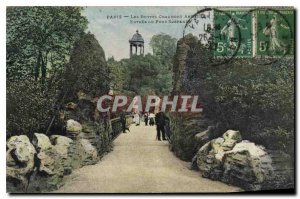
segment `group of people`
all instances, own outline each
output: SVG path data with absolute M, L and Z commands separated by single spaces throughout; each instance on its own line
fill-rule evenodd
M 145 126 L 149 126 L 148 125 L 152 126 L 156 125 L 157 136 L 156 137 L 158 141 L 164 140 L 168 140 L 166 138 L 166 134 L 165 129 L 168 125 L 169 119 L 163 112 L 159 112 L 154 115 L 153 113 L 146 113 L 143 115 L 143 119 L 145 123 Z M 121 119 L 123 133 L 126 133 L 127 130 L 130 131 L 129 129 L 126 125 L 126 116 L 125 112 L 122 112 L 120 116 L 120 120 Z M 138 113 L 135 113 L 133 116 L 133 121 L 138 127 L 140 124 L 140 117 Z
M 146 126 L 148 126 L 148 122 L 150 126 L 154 126 L 155 124 L 155 115 L 153 113 L 149 113 L 147 111 L 144 115 L 144 121 Z
M 165 129 L 169 126 L 167 125 L 169 120 L 163 112 L 158 112 L 155 114 L 152 112 L 149 113 L 147 112 L 142 115 L 141 115 L 139 110 L 138 105 L 134 105 L 134 109 L 132 113 L 133 118 L 133 122 L 138 126 L 140 125 L 141 119 L 142 117 L 144 121 L 146 126 L 150 125 L 151 126 L 157 125 L 156 126 L 157 135 L 156 139 L 160 141 L 162 136 L 162 140 L 166 140 L 166 133 Z M 126 131 L 130 131 L 128 125 L 127 127 L 126 116 L 127 114 L 125 110 L 121 110 L 120 117 L 122 128 L 123 133 L 126 133 Z M 108 95 L 112 97 L 110 100 L 102 102 L 101 106 L 106 108 L 111 107 L 113 102 L 114 94 L 112 90 L 108 91 Z M 112 114 L 114 114 L 108 111 L 101 114 L 108 116 L 106 117 L 109 118 Z M 160 109 L 156 110 L 159 111 L 159 110 Z M 108 109 L 111 110 L 113 109 Z
M 165 129 L 169 121 L 169 119 L 163 112 L 159 112 L 155 114 L 146 112 L 142 117 L 145 123 L 145 126 L 152 126 L 156 125 L 157 136 L 156 137 L 158 141 L 161 141 L 161 137 L 162 139 L 163 140 L 167 140 L 166 138 L 166 134 Z M 133 116 L 133 122 L 137 125 L 135 126 L 139 126 L 141 121 L 141 116 L 137 113 L 136 112 Z M 130 130 L 126 127 L 126 120 L 124 120 L 123 124 L 122 122 L 123 132 L 126 132 L 126 130 Z

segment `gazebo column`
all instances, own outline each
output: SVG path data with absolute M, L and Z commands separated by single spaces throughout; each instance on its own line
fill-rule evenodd
M 135 55 L 144 55 L 144 40 L 140 33 L 139 35 L 138 29 L 135 34 L 131 37 L 133 38 L 129 40 L 130 46 L 130 57 L 134 56 Z M 135 48 L 135 53 L 134 50 L 134 46 Z

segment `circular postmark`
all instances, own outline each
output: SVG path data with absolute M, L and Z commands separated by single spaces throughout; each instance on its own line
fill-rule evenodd
M 189 18 L 185 25 L 183 32 L 183 38 L 184 42 L 189 44 L 192 36 L 192 38 L 198 38 L 198 47 L 200 46 L 207 49 L 209 52 L 207 55 L 207 64 L 214 66 L 221 65 L 227 63 L 237 56 L 241 45 L 241 23 L 227 11 L 221 10 L 214 8 L 206 8 L 197 12 Z M 197 56 L 193 59 L 197 59 Z

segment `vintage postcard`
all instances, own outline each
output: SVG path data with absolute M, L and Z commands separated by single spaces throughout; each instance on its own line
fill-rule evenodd
M 8 6 L 6 10 L 6 187 L 7 193 L 228 193 L 295 192 L 295 20 L 295 9 L 291 7 L 175 7 L 94 7 Z

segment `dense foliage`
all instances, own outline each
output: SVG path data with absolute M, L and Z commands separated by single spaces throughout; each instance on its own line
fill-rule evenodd
M 41 79 L 43 81 L 61 71 L 64 65 L 68 60 L 71 48 L 72 48 L 74 43 L 84 32 L 87 27 L 87 19 L 81 15 L 81 7 L 7 7 L 7 77 L 9 80 L 22 79 L 33 79 L 37 80 Z
M 158 59 L 158 58 L 152 55 L 148 54 L 143 57 L 141 56 L 134 56 L 128 60 L 124 62 L 128 72 L 128 75 L 125 89 L 132 91 L 137 94 L 146 96 L 147 95 L 155 94 L 158 95 L 167 94 L 170 92 L 171 84 L 171 73 L 166 66 L 161 64 Z
M 167 95 L 171 92 L 172 80 L 172 73 L 171 69 L 176 48 L 176 39 L 168 35 L 161 33 L 162 34 L 155 35 L 151 38 L 150 45 L 153 50 L 153 55 L 149 54 L 144 56 L 134 55 L 129 59 L 123 59 L 119 61 L 115 61 L 112 57 L 108 60 L 108 64 L 111 71 L 111 80 L 112 78 L 111 86 L 113 89 L 123 93 L 123 94 L 136 95 Z
M 108 92 L 109 88 L 109 69 L 106 62 L 105 57 L 105 53 L 93 34 L 87 33 L 80 38 L 80 40 L 75 43 L 70 59 L 70 62 L 66 65 L 64 73 L 62 78 L 64 78 L 62 88 L 63 93 L 61 97 L 65 100 L 73 100 L 77 98 L 77 93 L 80 91 L 88 94 L 93 97 L 100 96 Z
M 220 112 L 224 115 L 222 119 L 229 127 L 241 130 L 245 139 L 249 139 L 273 149 L 279 149 L 291 152 L 294 151 L 294 108 L 294 65 L 293 60 L 282 59 L 271 65 L 263 66 L 255 64 L 253 60 L 243 60 L 235 62 L 232 66 L 219 70 L 213 74 L 209 74 L 207 78 L 214 79 L 213 87 L 214 91 L 213 95 L 216 103 L 220 106 Z
M 173 38 L 169 35 L 162 33 L 158 34 L 153 36 L 152 37 L 149 43 L 153 51 L 153 55 L 157 57 L 161 63 L 162 65 L 166 66 L 170 69 L 172 68 L 173 62 L 173 58 L 176 51 L 176 43 L 177 39 L 175 38 Z
M 42 89 L 41 84 L 37 84 L 32 80 L 24 80 L 15 82 L 7 81 L 7 108 L 6 112 L 7 128 L 7 136 L 23 134 L 27 134 L 30 138 L 35 132 L 45 132 L 49 124 L 54 110 L 55 101 L 56 91 L 52 89 L 49 89 L 46 91 Z
M 75 41 L 79 39 L 87 27 L 87 19 L 81 15 L 81 7 L 7 7 L 7 55 L 6 59 L 7 83 L 7 136 L 18 134 L 24 134 L 31 135 L 36 132 L 46 133 L 48 127 L 51 121 L 52 116 L 55 112 L 59 91 L 61 88 L 61 75 L 65 65 L 69 61 L 70 51 L 73 46 Z
M 265 65 L 261 64 L 261 60 L 253 58 L 245 59 L 235 59 L 228 63 L 217 66 L 210 66 L 210 50 L 204 47 L 195 39 L 190 34 L 187 40 L 178 42 L 178 46 L 174 65 L 174 76 L 180 77 L 177 81 L 177 87 L 172 88 L 177 92 L 187 93 L 195 95 L 199 95 L 204 107 L 204 115 L 215 123 L 222 123 L 221 129 L 235 129 L 240 130 L 244 139 L 247 139 L 263 145 L 270 149 L 281 150 L 291 153 L 294 151 L 294 107 L 294 60 L 287 58 L 277 59 L 273 59 L 271 64 Z M 182 56 L 186 56 L 185 63 L 176 60 L 182 60 Z M 181 53 L 183 48 L 187 49 L 185 53 Z M 217 132 L 222 134 L 222 131 Z
M 111 83 L 110 88 L 117 92 L 121 92 L 124 91 L 125 83 L 127 74 L 127 70 L 125 67 L 124 61 L 116 61 L 113 56 L 112 58 L 108 58 L 107 63 L 108 66 L 110 71 L 110 75 Z

